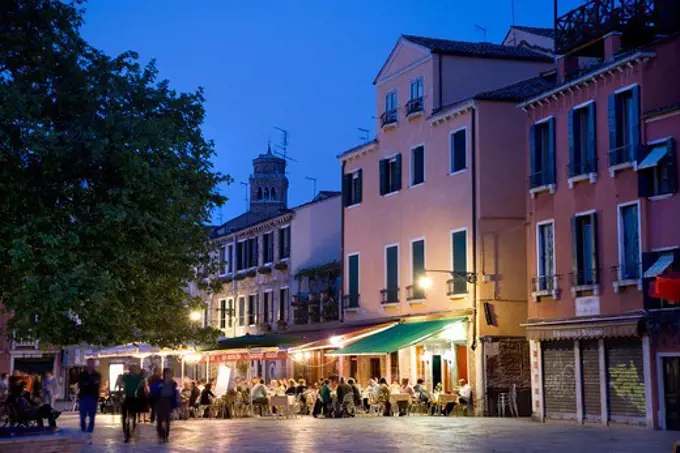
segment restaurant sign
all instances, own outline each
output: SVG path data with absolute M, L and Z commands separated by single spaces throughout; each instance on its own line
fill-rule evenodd
M 599 296 L 589 296 L 587 297 L 577 297 L 575 300 L 575 306 L 576 316 L 596 316 L 600 314 L 600 309 Z
M 287 354 L 282 351 L 274 351 L 264 352 L 252 351 L 250 352 L 229 353 L 219 354 L 211 354 L 209 359 L 211 363 L 220 363 L 233 362 L 241 360 L 286 360 Z
M 580 328 L 578 329 L 555 329 L 552 334 L 553 338 L 557 339 L 568 338 L 566 339 L 576 338 L 599 337 L 604 336 L 604 328 Z

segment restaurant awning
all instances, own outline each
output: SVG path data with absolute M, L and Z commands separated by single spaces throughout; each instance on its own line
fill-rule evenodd
M 613 337 L 622 337 L 639 336 L 639 323 L 643 318 L 642 314 L 639 314 L 620 317 L 597 317 L 583 320 L 577 323 L 552 321 L 522 324 L 527 329 L 526 334 L 528 339 L 541 341 L 558 340 L 568 340 L 602 338 Z
M 466 318 L 449 318 L 429 321 L 406 323 L 398 324 L 357 341 L 345 347 L 333 351 L 327 355 L 343 356 L 356 355 L 381 355 L 388 354 L 413 345 L 423 341 L 430 337 L 443 331 L 450 327 L 459 323 L 463 323 Z
M 290 335 L 274 334 L 267 334 L 253 335 L 247 334 L 242 336 L 231 338 L 226 338 L 219 341 L 217 345 L 205 348 L 206 351 L 217 350 L 246 349 L 250 349 L 271 348 L 275 347 L 284 348 L 297 345 L 304 342 L 303 338 Z
M 337 329 L 329 332 L 321 339 L 307 343 L 291 348 L 290 352 L 304 352 L 329 349 L 335 349 L 341 346 L 347 346 L 366 337 L 374 334 L 394 326 L 396 322 L 390 323 L 383 323 L 376 325 L 355 327 L 353 328 Z
M 637 167 L 638 170 L 649 168 L 656 166 L 661 159 L 665 156 L 668 150 L 667 144 L 663 144 L 653 148 L 649 153 Z
M 661 254 L 659 257 L 644 273 L 644 278 L 649 278 L 656 277 L 662 273 L 673 263 L 674 257 L 673 252 Z

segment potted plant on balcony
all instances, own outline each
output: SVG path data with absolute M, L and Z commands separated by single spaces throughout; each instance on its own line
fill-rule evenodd
M 280 319 L 276 321 L 277 329 L 278 330 L 280 331 L 287 330 L 288 326 L 288 323 L 284 320 Z
M 284 270 L 286 270 L 288 267 L 288 263 L 285 261 L 280 261 L 275 264 L 274 263 L 274 268 L 281 271 Z
M 270 323 L 261 321 L 261 322 L 258 323 L 256 327 L 260 332 L 269 332 L 272 330 L 271 325 Z
M 271 266 L 262 266 L 258 268 L 257 272 L 260 274 L 271 274 L 272 270 Z

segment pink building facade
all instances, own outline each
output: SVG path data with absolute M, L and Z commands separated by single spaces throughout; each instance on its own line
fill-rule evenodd
M 581 423 L 620 423 L 644 425 L 650 428 L 680 429 L 680 415 L 675 397 L 680 369 L 680 341 L 675 306 L 649 295 L 649 285 L 658 275 L 679 269 L 680 232 L 675 224 L 680 213 L 680 200 L 677 194 L 678 167 L 675 152 L 680 133 L 680 88 L 675 75 L 680 67 L 680 39 L 676 33 L 654 38 L 659 30 L 641 29 L 603 30 L 599 36 L 591 37 L 572 32 L 585 24 L 570 24 L 566 18 L 558 18 L 556 85 L 520 105 L 527 115 L 528 158 L 527 231 L 529 302 L 527 333 L 530 342 L 532 373 L 532 411 L 535 419 L 569 419 Z
M 339 155 L 343 170 L 343 305 L 346 323 L 379 319 L 423 323 L 435 319 L 452 319 L 452 325 L 447 331 L 428 335 L 402 349 L 342 358 L 351 364 L 361 382 L 375 376 L 415 381 L 421 378 L 430 386 L 451 390 L 460 378 L 468 380 L 474 388 L 476 413 L 489 413 L 499 391 L 509 391 L 510 380 L 526 388 L 528 406 L 528 349 L 520 324 L 526 319 L 526 291 L 524 259 L 524 235 L 525 195 L 524 175 L 524 118 L 515 105 L 520 93 L 543 83 L 532 79 L 551 66 L 550 58 L 524 48 L 478 43 L 464 43 L 402 35 L 374 82 L 376 87 L 377 139 Z M 519 362 L 513 371 L 500 369 L 506 362 Z

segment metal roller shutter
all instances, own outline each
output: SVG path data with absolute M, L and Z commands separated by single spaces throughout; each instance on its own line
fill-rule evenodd
M 571 419 L 576 419 L 576 396 L 575 363 L 573 342 L 542 342 L 543 356 L 543 375 L 545 414 L 546 418 Z
M 601 395 L 600 386 L 602 377 L 600 372 L 599 357 L 599 350 L 598 341 L 583 341 L 580 343 L 581 349 L 581 361 L 584 416 L 585 420 L 597 421 L 601 420 Z
M 637 339 L 614 339 L 606 341 L 608 385 L 609 413 L 609 420 L 623 422 L 640 422 L 644 423 L 646 411 L 643 359 L 641 341 Z

